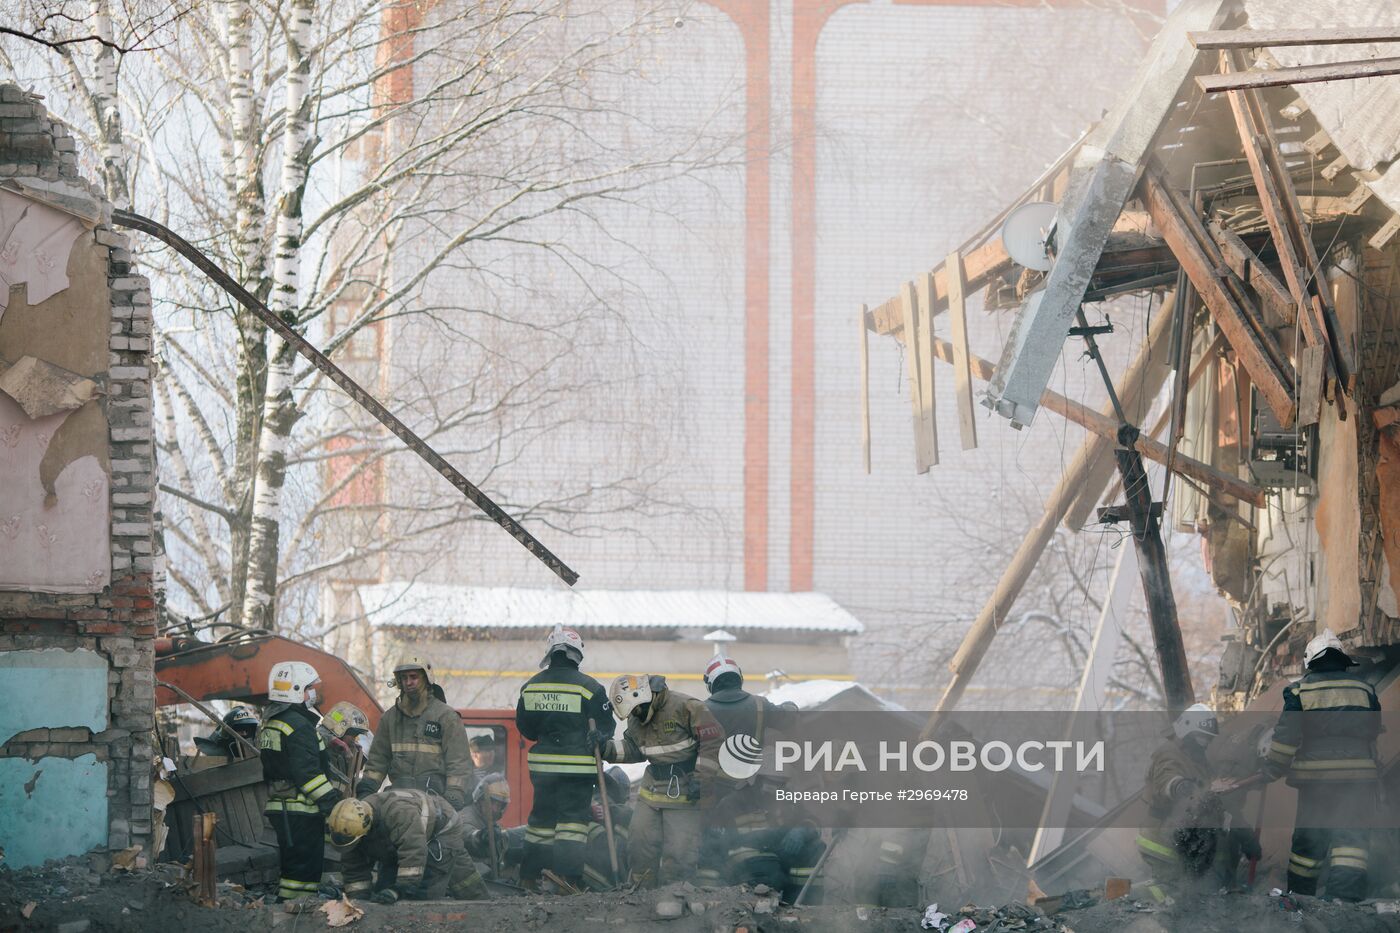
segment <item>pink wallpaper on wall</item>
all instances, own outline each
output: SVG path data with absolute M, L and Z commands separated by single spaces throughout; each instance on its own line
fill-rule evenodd
M 47 505 L 40 479 L 40 463 L 54 434 L 72 412 L 66 412 L 30 420 L 14 400 L 0 392 L 0 588 L 57 593 L 96 592 L 110 583 L 110 479 L 94 456 L 81 456 L 62 470 L 55 484 L 56 500 Z

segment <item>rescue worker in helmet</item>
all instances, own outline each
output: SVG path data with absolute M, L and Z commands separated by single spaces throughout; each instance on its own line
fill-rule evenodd
M 1142 828 L 1136 840 L 1139 852 L 1155 880 L 1171 882 L 1205 877 L 1209 871 L 1211 885 L 1234 887 L 1236 870 L 1240 856 L 1256 860 L 1260 854 L 1258 841 L 1238 813 L 1231 813 L 1227 822 L 1224 800 L 1211 789 L 1213 775 L 1205 752 L 1220 731 L 1215 713 L 1208 707 L 1197 702 L 1185 710 L 1173 721 L 1172 736 L 1154 752 L 1147 774 L 1146 795 L 1152 825 Z
M 717 805 L 707 812 L 699 873 L 702 882 L 757 885 L 761 883 L 780 890 L 785 886 L 786 872 L 777 851 L 785 832 L 771 820 L 773 793 L 763 786 L 758 775 L 742 781 L 721 774 L 716 783 Z M 750 735 L 758 749 L 764 748 L 767 730 L 779 711 L 766 699 L 743 690 L 743 673 L 737 662 L 720 651 L 718 645 L 702 676 L 710 695 L 705 703 L 727 736 Z
M 526 757 L 534 795 L 527 826 L 520 878 L 526 886 L 537 886 L 543 870 L 549 869 L 573 887 L 582 883 L 590 803 L 596 781 L 595 752 L 612 733 L 613 725 L 605 689 L 596 680 L 580 670 L 583 654 L 583 640 L 576 630 L 557 624 L 547 637 L 540 671 L 522 686 L 516 708 L 516 723 L 523 737 L 534 742 Z
M 221 720 L 223 727 L 208 736 L 196 737 L 194 741 L 197 751 L 200 755 L 233 758 L 246 758 L 252 754 L 248 746 L 239 741 L 237 737 L 245 738 L 249 744 L 256 748 L 255 738 L 260 724 L 258 714 L 251 706 L 239 705 L 232 708 Z
M 460 809 L 467 805 L 469 790 L 475 783 L 465 728 L 459 714 L 431 693 L 431 665 L 417 657 L 411 656 L 401 660 L 394 668 L 394 682 L 400 691 L 396 702 L 381 718 L 371 746 L 364 774 L 356 787 L 356 796 L 363 797 L 378 790 L 386 777 L 392 787 L 425 790 L 441 795 L 454 807 Z
M 279 901 L 294 901 L 317 896 L 323 868 L 325 819 L 342 797 L 329 778 L 329 763 L 325 744 L 318 732 L 315 708 L 320 703 L 320 678 L 313 666 L 296 660 L 275 663 L 269 675 L 267 715 L 256 737 L 268 794 L 264 811 L 276 834 L 280 862 Z
M 359 708 L 346 701 L 336 703 L 323 717 L 319 727 L 328 750 L 332 779 L 346 796 L 352 796 L 372 738 L 367 717 Z
M 1378 772 L 1376 743 L 1380 730 L 1380 704 L 1373 684 L 1349 670 L 1358 664 L 1345 653 L 1339 638 L 1326 628 L 1304 647 L 1305 675 L 1283 690 L 1283 710 L 1275 728 L 1262 770 L 1269 781 L 1287 774 L 1287 783 L 1298 790 L 1296 816 L 1287 874 L 1288 890 L 1300 894 L 1315 895 L 1322 870 L 1327 867 L 1326 894 L 1341 900 L 1354 901 L 1367 897 L 1370 832 L 1366 830 L 1377 806 Z
M 603 758 L 618 763 L 648 762 L 639 792 L 639 801 L 631 821 L 628 854 L 631 879 L 637 884 L 654 885 L 689 879 L 695 874 L 701 841 L 701 808 L 711 805 L 718 768 L 718 754 L 724 740 L 724 730 L 704 702 L 669 688 L 664 677 L 653 675 L 622 675 L 615 679 L 608 692 L 615 714 L 627 724 L 623 736 L 607 742 Z
M 464 824 L 457 811 L 440 796 L 422 790 L 393 788 L 358 799 L 351 798 L 340 801 L 330 815 L 328 826 L 331 843 L 341 849 L 345 895 L 366 897 L 377 903 L 391 905 L 401 899 L 418 900 L 445 895 L 457 899 L 476 900 L 490 896 L 464 845 Z M 380 866 L 380 884 L 375 885 L 374 866 Z
M 472 805 L 461 813 L 464 829 L 466 850 L 479 862 L 487 866 L 487 877 L 497 877 L 502 870 L 506 844 L 505 830 L 499 825 L 511 801 L 510 786 L 501 772 L 483 774 L 472 794 Z

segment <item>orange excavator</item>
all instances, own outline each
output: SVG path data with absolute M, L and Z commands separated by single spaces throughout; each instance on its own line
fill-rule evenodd
M 323 710 L 341 701 L 352 703 L 366 714 L 372 730 L 376 729 L 383 710 L 365 678 L 347 662 L 327 652 L 281 636 L 257 632 L 214 643 L 187 638 L 161 638 L 156 641 L 157 704 L 161 706 L 215 700 L 250 703 L 265 703 L 268 676 L 274 663 L 295 659 L 312 665 L 322 678 Z M 498 769 L 502 769 L 511 788 L 511 802 L 503 821 L 506 826 L 524 823 L 532 803 L 532 787 L 528 778 L 525 742 L 515 725 L 514 710 L 462 709 L 457 710 L 470 734 L 484 734 L 489 730 L 495 742 Z

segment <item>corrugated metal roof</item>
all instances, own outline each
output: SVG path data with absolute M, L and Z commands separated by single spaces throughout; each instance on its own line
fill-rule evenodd
M 860 622 L 828 596 L 818 593 L 769 593 L 708 590 L 577 590 L 430 584 L 399 582 L 361 586 L 358 590 L 364 610 L 374 624 L 426 628 L 541 628 L 561 624 L 582 629 L 611 628 L 635 628 L 817 631 L 856 635 L 865 630 Z

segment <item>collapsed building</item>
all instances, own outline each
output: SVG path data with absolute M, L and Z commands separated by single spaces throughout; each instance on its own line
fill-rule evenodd
M 863 309 L 862 354 L 868 333 L 897 339 L 905 351 L 918 467 L 936 464 L 935 359 L 953 366 L 960 438 L 973 446 L 980 403 L 1020 428 L 1046 408 L 1089 432 L 952 661 L 938 713 L 953 710 L 1055 530 L 1115 522 L 1132 531 L 1167 707 L 1179 710 L 1196 698 L 1190 682 L 1161 542 L 1165 529 L 1198 534 L 1208 574 L 1233 613 L 1213 699 L 1222 709 L 1278 710 L 1281 687 L 1300 672 L 1303 645 L 1326 626 L 1338 634 L 1388 708 L 1394 708 L 1400 648 L 1400 488 L 1397 484 L 1400 357 L 1400 82 L 1393 78 L 1400 12 L 1391 6 L 1273 0 L 1188 0 L 1175 8 L 1120 102 L 1017 200 L 957 251 L 892 297 Z M 1129 832 L 1089 829 L 1036 853 L 1032 867 L 1046 891 L 1141 871 Z M 1126 294 L 1152 294 L 1154 315 L 1134 361 L 1122 372 L 1111 372 L 1095 344 L 1112 326 L 1098 322 L 1100 304 Z M 1248 810 L 1264 815 L 1264 871 L 1283 879 L 1295 792 L 1277 784 L 1251 794 Z M 1098 411 L 1047 388 L 1055 364 L 1082 342 L 1103 373 L 1111 404 Z M 1015 320 L 997 364 L 969 353 L 966 301 L 978 289 L 988 310 L 1010 309 Z M 1163 507 L 1161 483 L 1148 481 L 1144 459 L 1165 466 L 1171 493 Z M 1393 785 L 1398 747 L 1382 736 L 1383 778 Z M 1382 846 L 1372 877 L 1392 877 L 1394 852 Z M 935 337 L 935 316 L 947 311 L 951 339 Z M 1087 678 L 1111 659 L 1089 657 Z M 1112 585 L 1139 585 L 1131 572 Z

